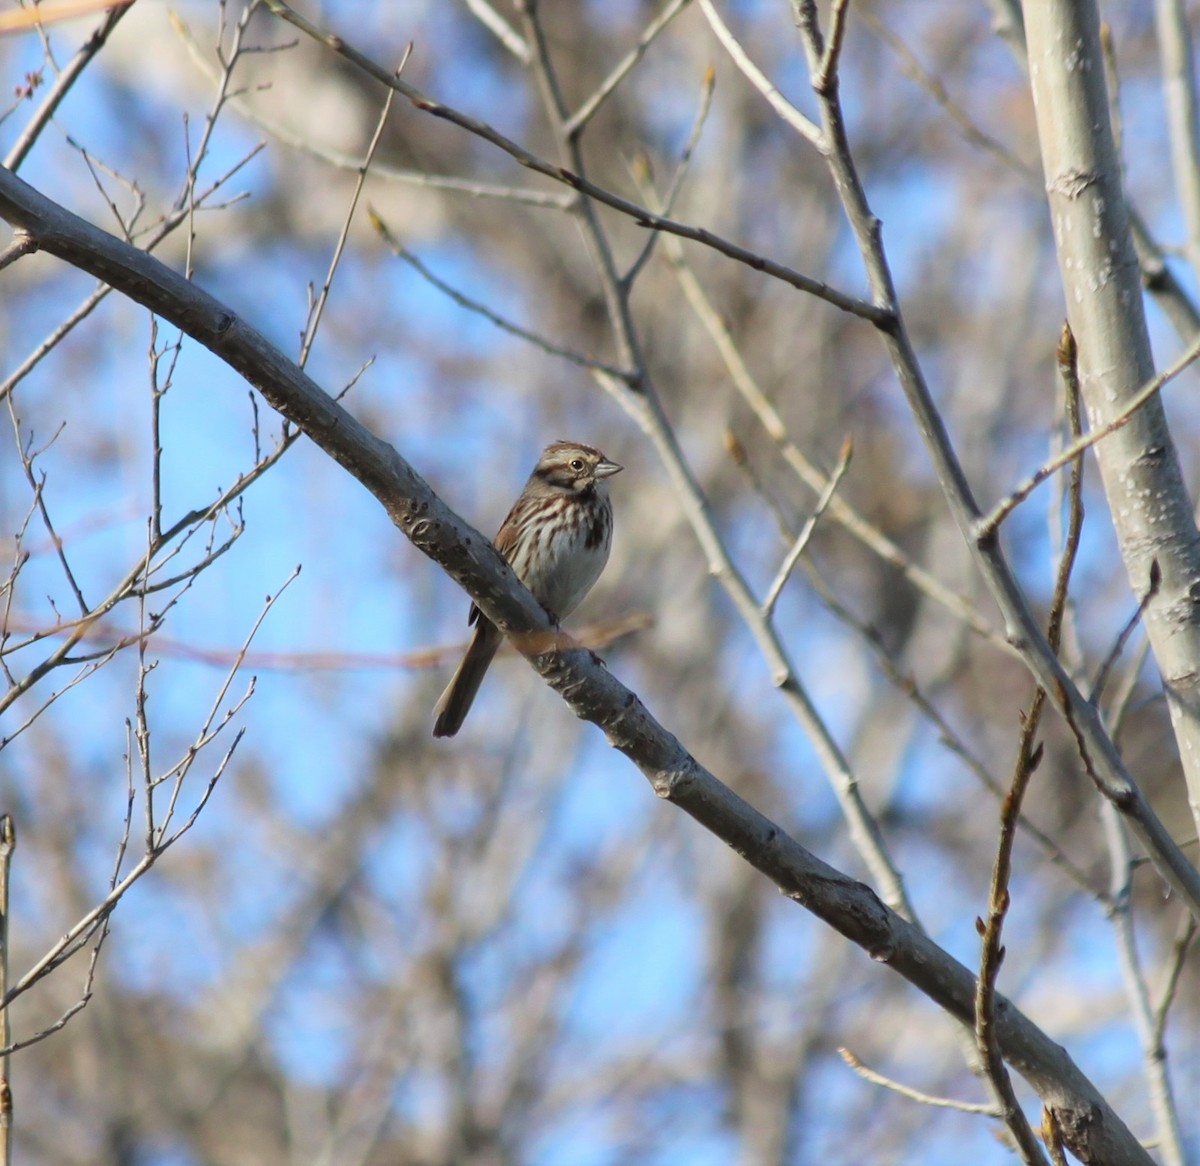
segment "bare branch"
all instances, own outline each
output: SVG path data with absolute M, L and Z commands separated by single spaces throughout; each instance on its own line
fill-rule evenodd
M 995 537 L 978 537 L 979 510 L 974 495 L 924 376 L 899 309 L 897 293 L 882 243 L 880 222 L 871 210 L 849 146 L 842 109 L 835 92 L 819 94 L 823 132 L 830 144 L 826 158 L 868 272 L 869 284 L 878 303 L 887 305 L 894 326 L 878 329 L 927 449 L 950 510 L 1004 616 L 1010 640 L 1039 684 L 1051 695 L 1075 735 L 1090 774 L 1102 794 L 1122 810 L 1163 878 L 1188 901 L 1193 912 L 1200 918 L 1200 874 L 1184 856 L 1140 792 L 1092 706 L 1084 698 L 1048 644 Z M 793 0 L 811 69 L 816 69 L 823 53 L 814 0 Z
M 559 345 L 507 319 L 480 302 L 465 295 L 433 273 L 426 264 L 404 246 L 377 212 L 369 207 L 368 216 L 372 225 L 395 255 L 410 265 L 431 285 L 461 307 L 483 317 L 500 329 L 529 343 L 550 355 L 556 356 L 580 367 L 599 371 L 632 385 L 636 384 L 638 373 L 628 370 L 624 370 Z
M 386 85 L 390 85 L 410 100 L 417 109 L 449 122 L 496 146 L 526 168 L 542 174 L 628 216 L 638 225 L 671 233 L 702 244 L 746 265 L 884 328 L 892 327 L 891 315 L 878 307 L 740 246 L 707 230 L 662 217 L 589 181 L 576 172 L 541 159 L 485 123 L 428 97 L 412 86 L 391 77 L 380 67 L 336 36 L 325 33 L 296 13 L 280 0 L 265 0 L 271 11 L 299 28 Z
M 512 26 L 499 14 L 488 0 L 464 0 L 469 10 L 521 64 L 529 64 L 530 52 L 528 46 Z
M 342 257 L 355 211 L 392 107 L 395 90 L 389 89 L 364 159 L 358 169 L 356 183 L 323 285 L 312 310 L 304 332 L 298 364 L 301 368 L 305 367 L 318 330 L 334 277 Z M 411 54 L 411 43 L 407 48 L 396 70 L 396 76 L 400 75 Z
M 828 92 L 836 83 L 838 66 L 845 30 L 849 0 L 832 0 L 829 19 L 830 27 L 820 62 L 812 81 L 813 88 L 818 94 Z
M 720 354 L 733 384 L 797 477 L 818 496 L 828 487 L 828 477 L 808 459 L 791 438 L 777 408 L 753 376 L 732 334 L 688 263 L 678 240 L 668 237 L 664 241 L 665 251 L 688 302 Z M 851 504 L 835 493 L 830 499 L 829 516 L 875 554 L 897 570 L 912 586 L 944 607 L 994 647 L 1011 654 L 1014 650 L 964 597 L 953 592 L 917 563 L 880 529 L 866 520 Z M 646 190 L 647 197 L 653 198 L 653 191 Z
M 3 813 L 0 817 L 0 1002 L 6 999 L 8 991 L 10 950 L 9 946 L 10 878 L 12 858 L 16 843 L 15 825 L 11 814 Z M 13 1125 L 13 1100 L 10 1082 L 8 1049 L 11 1042 L 11 1031 L 8 1007 L 0 1003 L 0 1166 L 10 1166 L 12 1159 Z
M 607 99 L 636 66 L 652 43 L 690 0 L 667 0 L 659 14 L 647 24 L 634 47 L 618 63 L 601 83 L 593 94 L 580 105 L 576 112 L 565 120 L 564 131 L 570 139 L 578 136 Z M 528 64 L 531 58 L 527 57 L 524 63 Z
M 782 120 L 819 150 L 824 150 L 825 142 L 819 127 L 787 100 L 752 60 L 720 16 L 712 0 L 697 0 L 713 32 L 739 70 L 763 96 Z
M 103 7 L 107 9 L 104 18 L 65 68 L 60 72 L 53 85 L 46 93 L 33 117 L 4 158 L 3 166 L 16 172 L 48 123 L 81 74 L 104 46 L 112 32 L 131 7 L 133 0 L 116 0 L 112 3 L 94 4 L 87 0 L 81 5 L 63 4 L 62 9 L 75 15 L 82 11 Z M 41 23 L 54 18 L 55 9 L 41 6 L 31 10 L 5 14 L 10 19 L 26 21 L 31 17 Z
M 1169 964 L 1167 977 L 1161 993 L 1160 999 L 1154 1010 L 1153 1031 L 1153 1044 L 1155 1048 L 1164 1046 L 1167 1021 L 1173 1004 L 1191 946 L 1200 928 L 1196 921 L 1189 916 L 1185 916 L 1180 922 L 1175 941 L 1172 946 L 1172 957 Z
M 1200 273 L 1200 112 L 1198 108 L 1192 34 L 1183 0 L 1155 0 L 1155 16 L 1173 171 L 1178 196 L 1177 203 L 1187 227 L 1186 253 L 1193 273 Z
M 36 251 L 36 244 L 28 235 L 22 232 L 17 232 L 11 242 L 0 254 L 0 272 L 17 260 Z
M 863 1079 L 897 1093 L 911 1100 L 937 1108 L 947 1108 L 962 1112 L 998 1118 L 1002 1115 L 994 1104 L 965 1102 L 954 1099 L 935 1096 L 905 1085 L 881 1074 L 865 1065 L 855 1054 L 845 1047 L 840 1047 L 837 1051 L 848 1066 Z
M 14 176 L 0 170 L 0 216 L 32 232 L 43 248 L 102 278 L 188 332 L 256 386 L 265 399 L 367 487 L 410 541 L 468 590 L 486 616 L 511 635 L 536 634 L 544 642 L 555 633 L 540 605 L 521 587 L 488 540 L 456 517 L 396 451 L 371 434 L 234 312 L 151 257 L 126 246 L 46 200 Z M 912 924 L 884 906 L 871 890 L 814 857 L 701 766 L 585 648 L 535 654 L 529 662 L 578 714 L 602 727 L 611 744 L 636 763 L 659 796 L 671 801 L 740 853 L 796 901 L 908 979 L 960 1021 L 973 1016 L 974 977 Z M 997 1000 L 997 1035 L 1006 1058 L 1036 1086 L 1053 1087 L 1054 1104 L 1094 1157 L 1114 1162 L 1149 1163 L 1148 1154 L 1063 1050 L 1011 1005 Z M 92 913 L 92 922 L 109 910 L 129 883 L 127 878 Z
M 1087 449 L 1126 426 L 1143 406 L 1159 393 L 1162 388 L 1200 358 L 1200 336 L 1197 336 L 1172 364 L 1152 378 L 1133 395 L 1115 417 L 1072 442 L 1047 461 L 987 514 L 979 518 L 976 524 L 977 538 L 992 539 L 999 527 L 1012 511 L 1026 499 L 1037 487 Z
M 1023 720 L 1011 788 L 1001 807 L 1000 834 L 993 866 L 986 921 L 976 920 L 982 947 L 975 1003 L 975 1030 L 983 1071 L 1000 1107 L 1003 1120 L 1024 1163 L 1037 1166 L 1045 1161 L 1037 1138 L 1018 1101 L 996 1037 L 996 986 L 1005 951 L 1001 941 L 1003 928 L 1011 902 L 1012 853 L 1024 798 L 1044 751 L 1037 739 L 1047 695 L 1044 687 L 1036 687 L 1029 712 Z M 1083 525 L 1082 482 L 1082 454 L 1073 460 L 1068 495 L 1069 520 L 1048 617 L 1047 640 L 1052 651 L 1059 651 L 1071 575 L 1079 550 Z M 1077 349 L 1070 327 L 1063 325 L 1057 360 L 1065 386 L 1066 410 L 1073 434 L 1080 427 Z
M 836 466 L 830 476 L 827 486 L 818 499 L 815 507 L 784 559 L 762 603 L 762 610 L 767 619 L 771 619 L 777 601 L 801 556 L 807 547 L 821 517 L 829 505 L 849 466 L 854 446 L 849 433 L 843 443 Z
M 1042 747 L 1035 742 L 1046 693 L 1039 687 L 1023 727 L 1011 790 L 1002 807 L 1000 839 L 993 868 L 987 920 L 977 920 L 982 949 L 976 993 L 975 1031 L 985 1075 L 1001 1110 L 1001 1116 L 1013 1138 L 1022 1160 L 1030 1166 L 1045 1162 L 1038 1141 L 1017 1099 L 996 1034 L 995 987 L 1005 952 L 1001 942 L 1003 925 L 1010 903 L 1009 885 L 1012 851 L 1021 804 L 1030 779 L 1041 759 Z

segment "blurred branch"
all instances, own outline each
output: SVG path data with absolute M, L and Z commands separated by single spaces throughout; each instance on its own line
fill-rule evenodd
M 36 245 L 29 236 L 21 232 L 17 232 L 12 240 L 0 254 L 0 271 L 2 271 L 14 262 L 24 256 L 36 252 Z
M 1184 286 L 1166 261 L 1164 251 L 1154 238 L 1135 207 L 1129 205 L 1130 229 L 1142 274 L 1144 286 L 1162 309 L 1177 333 L 1185 342 L 1200 332 L 1200 313 L 1188 290 Z
M 109 10 L 88 39 L 57 77 L 53 85 L 48 89 L 26 127 L 3 160 L 3 167 L 17 171 L 40 135 L 84 70 L 104 46 L 113 30 L 129 10 L 135 0 L 104 0 L 103 4 L 84 0 L 80 3 L 66 3 L 59 5 L 40 5 L 28 10 L 4 14 L 0 21 L 11 24 L 19 22 L 22 27 L 35 23 L 42 25 L 58 19 L 66 19 L 102 8 Z M 4 23 L 0 23 L 0 33 L 6 31 Z
M 750 58 L 743 47 L 722 19 L 712 0 L 698 0 L 699 5 L 717 39 L 746 78 L 763 96 L 774 111 L 782 120 L 819 150 L 824 150 L 825 142 L 820 130 L 809 118 L 791 104 Z
M 818 496 L 828 487 L 828 476 L 812 463 L 792 440 L 777 408 L 755 379 L 727 325 L 687 261 L 682 245 L 674 237 L 664 237 L 664 250 L 692 310 L 712 340 L 729 373 L 731 381 L 796 476 Z M 849 502 L 836 494 L 830 497 L 829 516 L 876 555 L 897 570 L 915 588 L 940 604 L 993 646 L 1014 655 L 1013 649 L 963 596 L 954 593 L 910 557 L 878 527 L 868 522 Z M 654 193 L 647 187 L 643 194 L 653 203 Z
M 997 1118 L 1001 1116 L 1000 1111 L 992 1103 L 972 1103 L 932 1095 L 905 1085 L 868 1067 L 851 1050 L 841 1046 L 837 1051 L 845 1063 L 856 1073 L 867 1081 L 893 1091 L 913 1101 L 938 1108 L 947 1108 L 962 1112 Z
M 1155 17 L 1173 172 L 1177 196 L 1176 203 L 1186 225 L 1186 253 L 1194 277 L 1200 274 L 1200 117 L 1198 113 L 1194 54 L 1186 7 L 1182 0 L 1155 0 Z
M 851 153 L 835 75 L 818 94 L 823 130 L 831 146 L 825 156 L 865 264 L 874 300 L 886 306 L 892 325 L 878 330 L 920 431 L 952 516 L 972 551 L 979 570 L 1005 618 L 1008 637 L 1039 684 L 1056 700 L 1090 762 L 1089 772 L 1101 793 L 1124 813 L 1161 876 L 1200 919 L 1200 872 L 1187 860 L 1142 795 L 1107 733 L 1096 710 L 1086 701 L 1050 647 L 1003 552 L 997 537 L 980 537 L 978 527 L 981 516 L 969 482 L 929 388 L 907 330 L 882 240 L 882 225 L 870 207 Z M 815 0 L 792 0 L 814 79 L 822 57 Z
M 873 653 L 887 680 L 910 701 L 936 732 L 940 743 L 953 754 L 995 799 L 1002 802 L 1008 791 L 998 777 L 991 772 L 985 763 L 958 733 L 916 681 L 888 651 L 878 630 L 857 616 L 838 599 L 835 589 L 810 565 L 807 573 L 821 599 L 833 615 L 856 632 Z M 1035 824 L 1022 808 L 1018 821 L 1019 826 L 1052 864 L 1062 872 L 1082 892 L 1104 904 L 1105 894 L 1094 885 L 1087 872 L 1071 859 L 1050 833 Z
M 392 107 L 395 90 L 389 89 L 364 158 L 357 170 L 356 182 L 327 273 L 319 294 L 311 309 L 304 330 L 298 363 L 301 368 L 305 367 L 319 328 L 324 309 L 327 303 L 333 279 L 340 264 L 354 214 Z M 401 74 L 413 48 L 409 43 L 396 70 L 397 77 Z
M 1162 388 L 1200 358 L 1200 334 L 1189 345 L 1171 365 L 1153 377 L 1130 397 L 1117 415 L 1098 427 L 1077 438 L 1046 462 L 985 515 L 981 515 L 976 522 L 977 536 L 982 539 L 993 539 L 999 527 L 1013 510 L 1025 500 L 1037 487 L 1087 449 L 1126 426 L 1143 406 L 1147 404 Z
M 468 9 L 500 42 L 522 65 L 528 64 L 530 55 L 529 48 L 516 31 L 495 9 L 487 0 L 464 0 Z
M 258 671 L 309 672 L 417 670 L 445 666 L 460 658 L 467 643 L 463 642 L 437 647 L 420 648 L 406 652 L 294 651 L 248 651 L 244 658 L 245 666 Z M 152 633 L 155 655 L 226 668 L 242 649 L 233 647 L 203 647 L 172 638 L 156 628 L 141 632 L 122 630 L 101 619 L 87 621 L 83 640 L 102 637 L 108 642 L 104 652 L 133 645 Z M 635 611 L 626 615 L 595 621 L 573 629 L 573 637 L 584 647 L 598 650 L 653 625 L 653 618 L 645 611 Z M 0 625 L 12 629 L 35 625 L 16 615 Z M 73 622 L 44 632 L 43 636 L 66 634 L 73 626 Z M 499 654 L 512 654 L 511 647 L 503 645 Z
M 109 282 L 128 296 L 176 324 L 255 385 L 267 401 L 370 490 L 402 532 L 468 592 L 487 617 L 507 632 L 521 651 L 531 635 L 543 644 L 560 640 L 541 606 L 515 579 L 488 539 L 459 519 L 391 446 L 372 435 L 261 335 L 226 306 L 145 253 L 124 244 L 55 205 L 9 173 L 0 170 L 0 216 L 32 233 L 47 251 Z M 927 936 L 881 902 L 873 891 L 818 859 L 707 771 L 588 650 L 569 647 L 530 656 L 530 663 L 578 715 L 600 726 L 611 744 L 636 764 L 659 796 L 674 803 L 775 882 L 785 894 L 906 979 L 955 1018 L 967 1023 L 974 1012 L 974 976 Z M 1150 1164 L 1146 1151 L 1064 1050 L 1007 1001 L 996 999 L 997 1037 L 1005 1056 L 1056 1109 L 1089 1161 Z M 140 864 L 39 963 L 43 970 L 110 910 L 147 859 Z
M 1106 917 L 1112 927 L 1125 991 L 1142 1051 L 1143 1070 L 1155 1120 L 1158 1144 L 1163 1148 L 1168 1166 L 1186 1166 L 1178 1110 L 1167 1062 L 1165 1028 L 1169 1002 L 1165 997 L 1162 1011 L 1152 1014 L 1149 989 L 1140 963 L 1133 913 L 1133 879 L 1136 865 L 1122 821 L 1114 807 L 1106 802 L 1100 809 L 1109 866 L 1109 890 L 1106 900 Z M 1092 689 L 1091 699 L 1098 707 L 1108 678 L 1132 631 L 1139 622 L 1149 599 L 1148 595 L 1142 599 L 1134 616 L 1126 623 L 1100 667 Z M 1141 660 L 1127 670 L 1123 683 L 1113 697 L 1110 718 L 1114 739 L 1118 739 L 1135 689 Z M 1157 586 L 1157 571 L 1152 568 L 1151 589 Z M 1185 926 L 1196 927 L 1194 918 L 1185 915 Z M 1141 655 L 1143 661 L 1149 647 L 1146 642 Z
M 848 0 L 832 0 L 829 11 L 829 34 L 821 51 L 820 58 L 812 80 L 813 89 L 818 93 L 826 92 L 833 83 L 837 73 L 845 30 L 848 7 Z
M 571 208 L 578 200 L 577 194 L 517 188 L 399 168 L 375 161 L 371 173 L 376 179 L 460 193 L 473 197 L 493 198 L 522 204 L 563 210 Z M 356 172 L 361 165 L 361 158 L 316 144 L 304 135 L 293 132 L 281 123 L 257 110 L 241 92 L 232 92 L 227 102 L 252 124 L 259 127 L 280 143 L 341 170 Z M 186 24 L 176 12 L 167 12 L 173 27 L 196 65 L 211 82 L 218 83 L 221 71 L 212 64 Z
M 1089 701 L 1098 707 L 1102 700 L 1108 680 L 1133 633 L 1141 623 L 1149 604 L 1156 592 L 1160 582 L 1160 577 L 1156 561 L 1151 564 L 1150 577 L 1147 588 L 1140 598 L 1135 610 L 1115 638 L 1112 646 L 1106 655 L 1099 668 L 1089 694 Z M 1131 679 L 1136 678 L 1136 672 L 1132 672 Z
M 373 208 L 368 208 L 368 216 L 372 226 L 395 255 L 414 268 L 423 279 L 461 307 L 486 319 L 500 329 L 529 343 L 550 355 L 559 357 L 582 368 L 598 370 L 632 385 L 636 383 L 638 374 L 634 371 L 621 369 L 559 345 L 509 320 L 480 302 L 462 293 L 431 271 L 420 258 L 407 249 Z
M 1175 941 L 1172 946 L 1172 957 L 1168 966 L 1168 973 L 1159 1001 L 1154 1010 L 1153 1037 L 1153 1047 L 1164 1048 L 1166 1028 L 1171 1008 L 1174 1001 L 1191 945 L 1200 929 L 1195 920 L 1189 916 L 1184 916 L 1180 921 Z
M 569 139 L 579 135 L 606 100 L 640 61 L 651 44 L 690 0 L 667 0 L 659 14 L 647 23 L 634 47 L 618 63 L 603 80 L 594 93 L 581 104 L 575 113 L 565 119 L 564 131 Z M 528 55 L 522 63 L 529 64 L 531 59 Z
M 689 465 L 660 402 L 644 360 L 630 302 L 632 287 L 618 275 L 610 242 L 591 201 L 586 199 L 580 209 L 584 231 L 608 309 L 609 323 L 622 358 L 639 372 L 635 391 L 602 373 L 592 374 L 636 422 L 653 443 L 715 579 L 724 590 L 754 640 L 788 708 L 809 738 L 841 807 L 853 843 L 887 904 L 912 921 L 917 919 L 901 874 L 892 858 L 882 832 L 866 801 L 847 757 L 815 705 L 778 632 L 740 570 L 713 520 L 710 505 Z M 557 136 L 561 154 L 577 176 L 585 174 L 581 143 L 566 132 L 564 103 L 535 7 L 524 0 L 527 36 L 534 49 L 533 61 L 547 114 Z M 692 134 L 698 133 L 703 119 L 696 118 Z
M 1159 1029 L 1138 952 L 1132 909 L 1132 883 L 1135 866 L 1124 827 L 1117 812 L 1107 803 L 1101 808 L 1110 866 L 1109 921 L 1113 929 L 1126 994 L 1141 1047 L 1144 1073 L 1155 1121 L 1157 1144 L 1168 1166 L 1185 1166 L 1186 1159 L 1165 1045 L 1165 1016 L 1163 1012 L 1164 1029 Z
M 414 87 L 390 76 L 386 71 L 338 37 L 323 31 L 292 10 L 281 0 L 264 0 L 271 11 L 354 64 L 382 83 L 393 87 L 412 102 L 417 109 L 455 125 L 495 146 L 524 166 L 626 215 L 640 226 L 665 231 L 707 246 L 735 260 L 884 328 L 890 327 L 892 322 L 888 314 L 874 305 L 850 295 L 704 229 L 653 214 L 648 209 L 594 184 L 576 172 L 544 160 L 505 136 L 486 123 L 430 98 Z
M 853 449 L 851 437 L 847 434 L 834 469 L 825 488 L 782 562 L 774 579 L 768 589 L 761 606 L 763 614 L 769 621 L 772 617 L 777 601 L 801 556 L 807 547 L 821 517 L 828 507 L 841 481 L 849 467 Z
M 7 1006 L 2 1003 L 7 997 L 8 989 L 10 950 L 9 946 L 10 878 L 12 858 L 16 843 L 15 823 L 10 813 L 1 813 L 0 818 L 0 1166 L 11 1166 L 13 1135 L 13 1100 L 9 1072 L 9 1054 L 7 1050 L 11 1040 L 10 1020 Z
M 702 80 L 701 97 L 688 137 L 681 152 L 665 196 L 654 205 L 659 213 L 671 214 L 678 194 L 682 189 L 709 113 L 715 88 L 715 71 L 709 66 Z M 670 239 L 677 243 L 674 237 L 652 230 L 638 255 L 621 279 L 621 285 L 627 290 L 631 288 L 645 265 L 650 259 L 660 240 Z M 634 181 L 644 191 L 650 187 L 651 177 L 648 156 L 643 153 L 634 162 L 632 169 Z
M 948 92 L 940 79 L 925 68 L 905 42 L 885 24 L 875 11 L 860 5 L 855 12 L 856 18 L 896 54 L 903 70 L 919 87 L 923 89 L 960 131 L 964 140 L 992 155 L 1027 183 L 1041 191 L 1042 179 L 1040 169 L 1034 164 L 1027 163 L 1006 146 L 1003 142 L 980 127 Z

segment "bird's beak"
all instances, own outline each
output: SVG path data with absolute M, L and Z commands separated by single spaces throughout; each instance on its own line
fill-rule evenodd
M 610 477 L 620 472 L 624 467 L 606 458 L 605 458 L 595 466 L 594 475 L 597 479 L 602 479 Z

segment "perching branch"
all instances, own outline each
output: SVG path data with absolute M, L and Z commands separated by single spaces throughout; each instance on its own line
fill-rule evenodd
M 453 514 L 395 449 L 371 434 L 249 324 L 207 293 L 152 258 L 71 215 L 7 172 L 0 172 L 0 216 L 32 234 L 42 249 L 102 279 L 182 329 L 249 380 L 275 408 L 367 487 L 410 541 L 460 583 L 575 712 L 603 729 L 610 743 L 638 766 L 658 796 L 673 802 L 774 881 L 783 892 L 882 963 L 886 963 L 959 1021 L 969 1021 L 974 1011 L 974 976 L 917 928 L 883 905 L 873 891 L 815 857 L 706 770 L 589 651 L 576 648 L 545 651 L 546 644 L 558 640 L 542 608 L 515 580 L 488 540 Z M 1150 1164 L 1137 1139 L 1061 1047 L 1007 1001 L 996 998 L 996 1032 L 1005 1059 L 1031 1083 L 1070 1134 L 1072 1149 L 1086 1162 Z

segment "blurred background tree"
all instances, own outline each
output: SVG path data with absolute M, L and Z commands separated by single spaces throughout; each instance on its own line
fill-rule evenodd
M 810 915 L 667 803 L 508 652 L 453 743 L 430 738 L 431 708 L 466 637 L 467 598 L 403 540 L 364 491 L 198 343 L 16 236 L 3 257 L 1 389 L 12 435 L 0 468 L 5 555 L 2 805 L 17 827 L 8 918 L 9 1041 L 28 1043 L 10 1057 L 15 1161 L 31 1163 L 705 1164 L 1007 1162 L 1015 1152 L 952 1019 Z M 34 8 L 0 47 L 11 99 L 0 130 L 6 166 L 49 197 L 191 276 L 281 346 L 484 532 L 494 531 L 546 441 L 579 438 L 627 467 L 613 485 L 618 536 L 606 575 L 570 626 L 710 770 L 829 863 L 867 882 L 967 966 L 977 967 L 1000 820 L 1034 686 L 940 487 L 872 322 L 697 242 L 662 234 L 526 169 L 476 135 L 397 99 L 354 65 L 259 5 L 141 3 L 67 22 Z M 405 3 L 331 3 L 306 13 L 390 73 L 405 55 L 403 81 L 622 198 L 722 237 L 869 306 L 878 301 L 822 151 L 801 2 Z M 847 138 L 881 234 L 915 358 L 984 512 L 1070 439 L 1069 390 L 1054 361 L 1065 308 L 1017 3 L 857 0 L 819 9 L 825 34 L 844 20 L 838 71 Z M 1069 1051 L 1158 1161 L 1200 1161 L 1200 1067 L 1191 917 L 1096 791 L 1068 725 L 1048 712 L 1014 851 L 1001 989 Z M 1098 682 L 1104 723 L 1154 811 L 1194 863 L 1196 830 L 1158 672 L 1139 631 L 1121 640 L 1147 593 L 1118 545 L 1091 454 L 1073 505 L 1066 468 L 1010 513 L 1002 544 L 1036 618 L 1063 617 L 1062 666 L 1086 696 Z M 1154 348 L 1164 368 L 1194 339 L 1197 234 L 1192 11 L 1180 0 L 1103 8 L 1105 57 Z M 1185 483 L 1195 486 L 1200 430 L 1179 384 L 1165 402 Z M 1066 604 L 1052 601 L 1070 519 L 1084 517 Z M 817 511 L 812 537 L 786 579 L 779 564 Z M 1016 1086 L 1035 1127 L 1037 1095 Z

